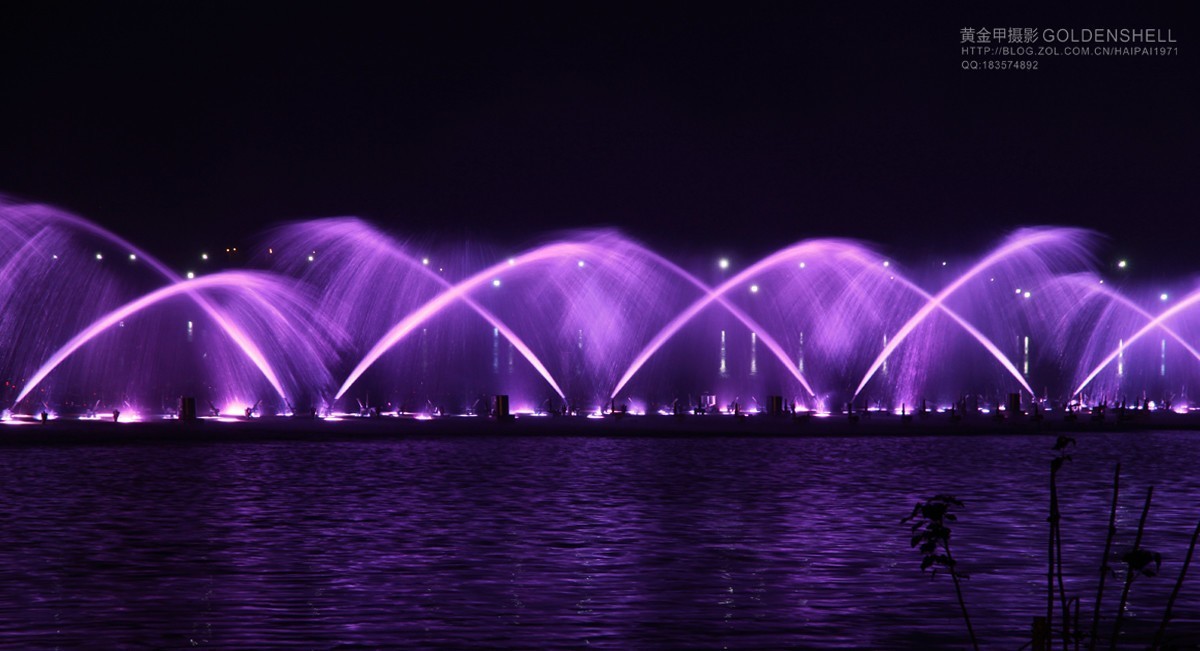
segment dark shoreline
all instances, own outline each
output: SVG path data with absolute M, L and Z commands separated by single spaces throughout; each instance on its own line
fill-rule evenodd
M 26 421 L 19 425 L 0 424 L 0 446 L 275 441 L 318 441 L 511 436 L 516 437 L 682 437 L 686 438 L 729 437 L 805 438 L 875 436 L 1046 435 L 1159 431 L 1164 430 L 1200 430 L 1200 414 L 1152 413 L 1139 412 L 1120 418 L 1112 414 L 1099 421 L 1085 414 L 1072 421 L 1053 413 L 1043 418 L 995 419 L 984 414 L 954 421 L 943 413 L 907 418 L 878 412 L 854 421 L 845 415 L 823 417 L 696 415 L 678 417 L 653 415 L 594 418 L 568 416 L 521 416 L 504 422 L 484 417 L 440 417 L 427 420 L 409 417 L 347 418 L 336 421 L 299 417 L 244 418 L 187 422 L 160 420 L 119 423 L 62 419 L 41 423 Z

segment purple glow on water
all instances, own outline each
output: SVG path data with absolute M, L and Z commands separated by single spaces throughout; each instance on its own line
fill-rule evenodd
M 1045 511 L 1045 483 L 1048 440 L 1043 436 L 912 437 L 678 438 L 490 436 L 462 438 L 402 437 L 387 440 L 83 446 L 7 448 L 0 457 L 0 488 L 15 498 L 1 502 L 0 558 L 10 570 L 0 588 L 6 642 L 15 647 L 179 648 L 191 645 L 243 649 L 275 647 L 568 648 L 729 648 L 961 649 L 970 647 L 947 576 L 930 582 L 900 520 L 932 486 L 918 478 L 931 478 L 967 503 L 953 529 L 956 557 L 971 577 L 962 590 L 984 648 L 1016 649 L 1029 641 L 1029 624 L 1045 607 Z M 1132 545 L 1145 487 L 1155 485 L 1155 503 L 1146 535 L 1164 558 L 1161 577 L 1134 582 L 1124 648 L 1146 648 L 1181 566 L 1195 520 L 1197 450 L 1190 432 L 1156 432 L 1137 436 L 1098 433 L 1082 439 L 1062 477 L 1064 581 L 1089 613 L 1107 528 L 1113 463 L 1123 462 L 1116 547 Z M 1200 595 L 1185 582 L 1169 632 L 1176 643 L 1196 639 Z M 1110 580 L 1103 609 L 1107 633 L 1121 586 Z

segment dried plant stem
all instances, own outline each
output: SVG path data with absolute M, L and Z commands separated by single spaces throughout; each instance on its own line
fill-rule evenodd
M 1108 531 L 1100 568 L 1100 575 L 1094 607 L 1093 618 L 1089 640 L 1088 651 L 1094 651 L 1098 643 L 1098 632 L 1100 612 L 1105 580 L 1109 571 L 1109 556 L 1111 552 L 1112 543 L 1116 532 L 1116 518 L 1119 487 L 1120 464 L 1118 463 L 1114 472 L 1112 498 Z
M 1151 649 L 1157 649 L 1160 647 L 1163 635 L 1171 617 L 1173 607 L 1182 586 L 1196 546 L 1198 538 L 1200 538 L 1200 523 L 1198 523 L 1193 535 L 1178 578 L 1168 601 L 1162 621 L 1155 634 Z
M 1049 529 L 1047 559 L 1047 593 L 1046 616 L 1046 630 L 1052 638 L 1054 612 L 1055 572 L 1055 523 L 1057 505 L 1056 500 L 1056 484 L 1054 467 L 1052 463 L 1050 478 L 1050 513 L 1048 519 L 1050 525 Z
M 945 547 L 947 558 L 951 560 L 950 572 L 955 588 L 957 596 L 973 647 L 975 651 L 979 651 L 979 645 L 975 635 L 962 592 L 959 579 L 949 547 L 948 542 Z
M 1132 567 L 1128 568 L 1125 582 L 1116 616 L 1110 647 L 1115 650 L 1118 642 L 1121 625 L 1130 590 L 1135 574 Z M 1134 551 L 1140 549 L 1144 528 L 1151 502 L 1153 491 L 1153 485 L 1148 490 L 1144 508 L 1139 523 L 1133 547 Z
M 1052 470 L 1051 488 L 1052 492 L 1052 531 L 1054 540 L 1055 568 L 1059 595 L 1062 611 L 1062 635 L 1064 651 L 1069 651 L 1070 637 L 1071 633 L 1070 629 L 1069 602 L 1066 594 L 1062 566 L 1061 513 L 1057 491 L 1056 472 Z
M 1082 636 L 1079 623 L 1080 617 L 1080 611 L 1081 603 L 1080 598 L 1076 597 L 1074 599 L 1074 621 L 1073 625 L 1074 631 L 1074 651 L 1079 651 Z

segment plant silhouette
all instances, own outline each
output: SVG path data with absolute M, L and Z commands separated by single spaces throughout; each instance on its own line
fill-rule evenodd
M 1117 571 L 1118 554 L 1112 553 L 1117 530 L 1117 510 L 1120 491 L 1121 464 L 1114 468 L 1108 524 L 1089 634 L 1083 631 L 1079 618 L 1083 605 L 1080 596 L 1069 596 L 1064 582 L 1058 473 L 1071 458 L 1068 452 L 1077 445 L 1074 438 L 1059 435 L 1052 448 L 1054 455 L 1050 461 L 1050 504 L 1046 582 L 1047 588 L 1046 617 L 1034 617 L 1033 639 L 1022 648 L 1051 649 L 1054 632 L 1060 632 L 1063 651 L 1078 650 L 1086 640 L 1089 651 L 1097 648 L 1102 640 L 1099 630 L 1106 578 L 1123 578 L 1123 584 L 1109 639 L 1109 648 L 1115 651 L 1120 641 L 1131 589 L 1136 577 L 1157 577 L 1162 570 L 1163 555 L 1142 546 L 1154 488 L 1148 487 L 1132 546 L 1118 557 L 1125 570 L 1121 575 Z M 939 494 L 915 505 L 910 515 L 901 520 L 902 524 L 911 523 L 911 545 L 923 554 L 921 570 L 932 569 L 931 579 L 940 571 L 951 574 L 960 607 L 974 648 L 979 648 L 962 592 L 960 579 L 967 579 L 967 574 L 958 570 L 956 561 L 951 551 L 951 524 L 958 520 L 954 511 L 965 508 L 964 503 L 951 495 Z M 1172 592 L 1151 643 L 1151 650 L 1174 648 L 1166 632 L 1200 537 L 1200 522 L 1193 534 Z M 1053 629 L 1056 592 L 1061 609 L 1061 624 Z
M 1161 554 L 1141 547 L 1143 536 L 1153 494 L 1153 485 L 1148 490 L 1132 548 L 1122 556 L 1122 560 L 1127 566 L 1124 585 L 1116 615 L 1110 646 L 1114 651 L 1117 647 L 1122 624 L 1130 591 L 1134 580 L 1139 575 L 1149 577 L 1156 576 L 1161 565 Z M 1149 567 L 1153 561 L 1154 567 Z
M 1056 454 L 1052 459 L 1050 465 L 1050 503 L 1047 581 L 1048 585 L 1047 596 L 1046 625 L 1048 629 L 1052 629 L 1054 610 L 1055 580 L 1062 609 L 1062 629 L 1064 650 L 1069 648 L 1071 635 L 1069 599 L 1067 595 L 1062 569 L 1061 511 L 1057 485 L 1057 474 L 1071 458 L 1066 451 L 1076 445 L 1076 439 L 1059 435 L 1052 449 Z
M 939 494 L 923 502 L 917 503 L 910 515 L 901 520 L 901 524 L 911 522 L 911 546 L 918 548 L 923 555 L 921 566 L 922 571 L 932 568 L 931 579 L 936 577 L 938 570 L 942 569 L 950 574 L 973 647 L 978 651 L 979 645 L 973 629 L 962 591 L 960 579 L 966 579 L 968 575 L 959 571 L 950 547 L 951 530 L 947 523 L 957 521 L 957 517 L 951 510 L 965 508 L 964 503 L 952 496 Z

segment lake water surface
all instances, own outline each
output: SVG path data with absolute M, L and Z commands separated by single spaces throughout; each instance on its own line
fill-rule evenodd
M 930 581 L 901 521 L 919 498 L 950 492 L 966 502 L 953 538 L 975 627 L 984 648 L 1016 649 L 1029 639 L 1030 620 L 1044 611 L 1050 436 L 1005 436 L 838 438 L 615 438 L 493 437 L 423 439 L 0 448 L 0 644 L 8 648 L 586 648 L 635 649 L 722 648 L 967 648 L 968 642 L 949 576 Z M 1127 630 L 1141 637 L 1157 625 L 1200 513 L 1200 450 L 1195 433 L 1083 435 L 1060 476 L 1067 592 L 1080 595 L 1089 616 L 1104 543 L 1113 465 L 1124 464 L 1117 551 L 1129 548 L 1147 486 L 1156 485 L 1144 546 L 1164 553 L 1163 576 L 1134 582 Z M 1175 605 L 1174 640 L 1185 645 L 1200 641 L 1200 567 Z M 1121 582 L 1109 580 L 1104 611 L 1109 618 L 1116 609 Z

